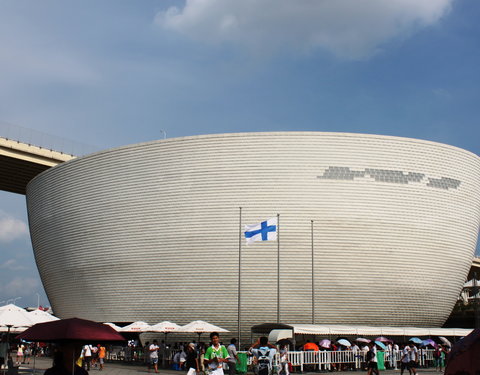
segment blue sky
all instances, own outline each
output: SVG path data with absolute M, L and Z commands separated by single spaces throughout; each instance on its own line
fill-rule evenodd
M 480 154 L 479 100 L 480 96 L 480 3 L 476 0 L 204 0 L 86 1 L 0 1 L 0 122 L 26 127 L 101 149 L 162 138 L 162 129 L 171 137 L 199 134 L 252 131 L 305 130 L 373 133 L 419 138 L 450 144 Z M 48 303 L 38 277 L 26 226 L 25 198 L 0 191 L 0 301 L 21 296 L 17 304 L 36 305 L 39 293 L 41 305 Z

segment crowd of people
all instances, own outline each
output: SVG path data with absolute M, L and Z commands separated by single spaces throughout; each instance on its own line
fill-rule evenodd
M 441 372 L 445 366 L 450 350 L 449 345 L 438 344 L 432 345 L 433 349 L 433 359 L 427 357 L 427 352 L 426 347 L 417 345 L 413 342 L 399 344 L 389 341 L 384 344 L 382 349 L 384 365 L 386 369 L 397 369 L 399 364 L 402 375 L 407 369 L 410 375 L 417 375 L 416 370 L 422 363 L 424 367 L 434 367 L 437 371 Z M 378 374 L 378 357 L 377 353 L 379 350 L 375 342 L 371 341 L 360 346 L 355 342 L 349 345 L 344 345 L 332 343 L 325 347 L 309 342 L 296 349 L 306 351 L 326 351 L 330 352 L 351 351 L 354 357 L 362 364 L 362 368 L 366 369 L 369 375 L 373 373 Z M 354 365 L 350 363 L 336 363 L 333 361 L 329 366 L 332 371 L 341 371 L 354 369 Z
M 101 344 L 94 345 L 88 344 L 83 346 L 80 356 L 77 362 L 81 366 L 88 371 L 92 368 L 98 368 L 101 372 L 104 368 L 104 366 L 106 355 L 106 347 Z
M 384 343 L 380 349 L 375 342 L 363 343 L 354 342 L 349 345 L 341 345 L 342 341 L 348 341 L 339 339 L 325 347 L 323 343 L 308 342 L 301 346 L 293 348 L 292 343 L 288 342 L 275 346 L 269 343 L 266 337 L 262 337 L 249 347 L 245 353 L 253 359 L 250 361 L 256 370 L 257 375 L 270 375 L 274 362 L 277 366 L 277 372 L 281 375 L 289 375 L 292 369 L 288 353 L 290 346 L 293 350 L 307 352 L 314 351 L 331 353 L 336 352 L 349 352 L 349 358 L 357 358 L 356 363 L 349 363 L 333 360 L 340 357 L 327 354 L 332 360 L 328 363 L 328 367 L 310 363 L 308 370 L 319 370 L 340 371 L 358 369 L 357 363 L 361 363 L 361 368 L 367 371 L 367 375 L 378 375 L 378 352 L 382 350 L 382 356 L 385 368 L 400 369 L 400 375 L 408 371 L 409 375 L 417 375 L 417 369 L 421 363 L 429 367 L 435 367 L 437 371 L 442 371 L 448 359 L 450 346 L 439 344 L 433 345 L 433 359 L 431 351 L 427 359 L 425 347 L 421 347 L 412 342 L 401 344 L 390 342 Z M 224 375 L 223 371 L 228 369 L 228 375 L 236 374 L 240 358 L 236 338 L 231 339 L 229 346 L 221 345 L 219 334 L 214 332 L 210 336 L 210 344 L 206 346 L 205 342 L 180 342 L 167 346 L 163 340 L 159 343 L 156 339 L 151 343 L 147 342 L 140 350 L 132 342 L 130 346 L 137 354 L 147 364 L 148 372 L 159 373 L 159 362 L 174 369 L 186 371 L 188 375 L 196 375 L 200 373 L 208 373 L 212 375 Z M 0 359 L 4 351 L 9 350 L 17 364 L 29 363 L 32 356 L 48 355 L 50 347 L 31 343 L 20 342 L 13 347 L 7 347 L 4 337 L 0 343 Z M 77 366 L 87 371 L 94 369 L 103 370 L 107 354 L 107 348 L 101 344 L 95 345 L 84 345 L 77 356 Z
M 240 360 L 237 345 L 237 340 L 232 338 L 229 345 L 225 346 L 220 343 L 220 335 L 216 332 L 210 333 L 210 345 L 206 345 L 202 342 L 180 343 L 173 346 L 175 353 L 172 359 L 172 365 L 174 369 L 187 371 L 187 375 L 195 375 L 201 372 L 213 375 L 224 375 L 224 369 L 227 369 L 229 375 L 235 375 L 237 372 L 237 366 Z M 275 346 L 269 344 L 266 337 L 262 337 L 249 348 L 248 352 L 253 358 L 253 362 L 257 369 L 256 373 L 259 375 L 270 375 L 273 367 L 273 361 L 277 350 Z M 146 358 L 148 368 L 148 372 L 154 371 L 158 374 L 158 369 L 159 357 L 166 347 L 163 341 L 160 345 L 156 339 L 151 343 L 146 343 L 144 350 L 148 355 Z M 287 353 L 286 348 L 283 348 L 280 352 L 283 364 L 281 372 L 284 375 L 289 375 Z
M 50 348 L 46 345 L 40 345 L 37 343 L 29 343 L 25 342 L 15 343 L 8 343 L 6 335 L 2 335 L 0 339 L 0 366 L 6 365 L 6 361 L 7 357 L 10 357 L 15 365 L 30 364 L 32 357 L 41 357 L 50 355 Z
M 386 369 L 400 369 L 401 375 L 406 371 L 411 375 L 416 375 L 418 366 L 435 367 L 439 372 L 444 368 L 450 348 L 445 345 L 437 344 L 430 352 L 428 358 L 426 348 L 411 342 L 403 344 L 399 344 L 392 342 L 386 342 L 383 348 L 378 347 L 374 341 L 367 343 L 353 343 L 347 346 L 333 342 L 326 348 L 311 342 L 293 348 L 290 343 L 276 346 L 258 341 L 246 351 L 251 356 L 255 364 L 260 356 L 255 346 L 261 345 L 266 348 L 269 356 L 275 356 L 278 350 L 278 355 L 274 362 L 278 367 L 278 372 L 288 375 L 292 368 L 288 354 L 289 347 L 297 351 L 304 351 L 351 352 L 351 358 L 356 358 L 354 362 L 347 363 L 333 360 L 339 356 L 331 356 L 332 360 L 328 364 L 322 365 L 315 364 L 305 365 L 309 370 L 318 370 L 341 371 L 363 368 L 370 375 L 378 373 L 378 358 L 377 351 L 382 353 L 382 361 Z M 142 358 L 147 364 L 150 371 L 158 372 L 158 362 L 174 369 L 188 371 L 192 368 L 196 368 L 200 372 L 212 372 L 209 366 L 212 362 L 206 362 L 205 358 L 209 359 L 210 353 L 215 347 L 217 338 L 213 337 L 209 346 L 202 342 L 178 342 L 167 346 L 164 341 L 159 342 L 156 340 L 151 343 L 146 343 L 142 350 L 144 354 Z M 224 347 L 228 354 L 228 361 L 221 365 L 233 375 L 238 361 L 238 349 L 236 339 L 232 339 L 229 345 Z M 221 358 L 218 352 L 214 350 L 215 358 Z M 138 356 L 141 350 L 135 350 Z M 433 350 L 433 359 L 431 352 Z

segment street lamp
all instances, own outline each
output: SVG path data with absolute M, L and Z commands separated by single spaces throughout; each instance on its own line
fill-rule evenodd
M 163 139 L 167 139 L 166 138 L 167 135 L 165 130 L 161 129 L 160 128 L 160 132 L 163 133 L 164 137 Z
M 6 305 L 8 305 L 10 301 L 13 301 L 13 299 L 7 299 L 6 301 Z
M 23 297 L 17 297 L 13 299 L 13 303 L 15 306 L 15 303 L 17 299 L 21 299 Z
M 37 309 L 39 309 L 40 303 L 40 297 L 39 293 L 35 293 L 37 296 Z

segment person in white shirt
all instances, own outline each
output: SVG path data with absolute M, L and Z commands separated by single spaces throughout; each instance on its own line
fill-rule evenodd
M 355 368 L 360 366 L 360 362 L 361 362 L 359 353 L 360 349 L 358 345 L 354 343 L 350 348 L 353 353 L 354 363 L 353 365 L 352 363 L 352 370 Z
M 387 349 L 385 353 L 385 362 L 387 362 L 388 361 L 390 369 L 394 367 L 393 347 L 392 343 L 388 343 L 387 345 Z
M 411 374 L 416 375 L 417 373 L 416 368 L 418 365 L 419 358 L 418 355 L 418 350 L 414 343 L 412 343 L 414 342 L 410 343 L 410 355 L 409 370 Z
M 85 345 L 82 350 L 83 358 L 83 367 L 88 371 L 90 371 L 91 360 L 92 356 L 92 349 L 91 345 Z
M 157 340 L 153 340 L 153 343 L 150 345 L 149 350 L 150 364 L 153 365 L 155 373 L 158 373 L 158 352 L 159 348 Z M 150 367 L 149 365 L 148 372 L 150 372 Z
M 237 341 L 235 338 L 231 338 L 230 344 L 227 348 L 230 357 L 229 358 L 228 365 L 229 371 L 229 375 L 235 375 L 236 373 L 236 365 L 238 358 L 237 350 L 235 345 Z
M 288 346 L 289 345 L 285 344 L 281 347 L 280 352 L 280 366 L 281 366 L 280 370 L 280 374 L 283 375 L 289 375 L 289 371 L 288 354 Z
M 379 375 L 378 368 L 377 351 L 376 347 L 374 343 L 370 343 L 369 346 L 369 351 L 368 351 L 366 356 L 367 360 L 367 369 L 368 367 L 367 375 L 371 375 L 373 371 L 376 375 Z
M 394 369 L 397 369 L 397 359 L 399 351 L 399 345 L 395 343 L 393 346 L 392 357 L 393 355 L 393 365 Z
M 362 370 L 364 369 L 368 369 L 368 362 L 366 359 L 367 352 L 369 351 L 369 347 L 368 344 L 366 344 L 362 347 L 361 348 L 361 352 L 360 354 L 362 358 L 362 362 L 364 362 L 364 366 L 362 366 Z
M 183 371 L 187 356 L 186 352 L 182 350 L 180 353 L 179 358 L 179 367 L 181 371 L 182 369 Z
M 408 369 L 409 373 L 410 374 L 411 374 L 410 367 L 409 369 L 410 355 L 410 347 L 407 345 L 405 345 L 402 351 L 401 362 L 401 375 L 403 375 L 405 369 Z

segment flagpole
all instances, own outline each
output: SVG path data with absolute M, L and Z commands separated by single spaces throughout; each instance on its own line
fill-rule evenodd
M 311 259 L 312 275 L 312 324 L 315 324 L 315 296 L 314 277 L 314 239 L 313 234 L 314 226 L 314 222 L 315 221 L 311 220 L 311 255 L 312 261 Z
M 240 348 L 241 342 L 241 258 L 242 236 L 242 207 L 239 207 L 239 239 L 238 266 L 238 302 L 237 311 L 238 317 L 237 315 L 238 323 L 237 321 L 238 327 L 237 325 L 238 335 L 238 348 Z
M 277 214 L 277 324 L 280 323 L 280 232 L 279 230 L 280 214 Z

